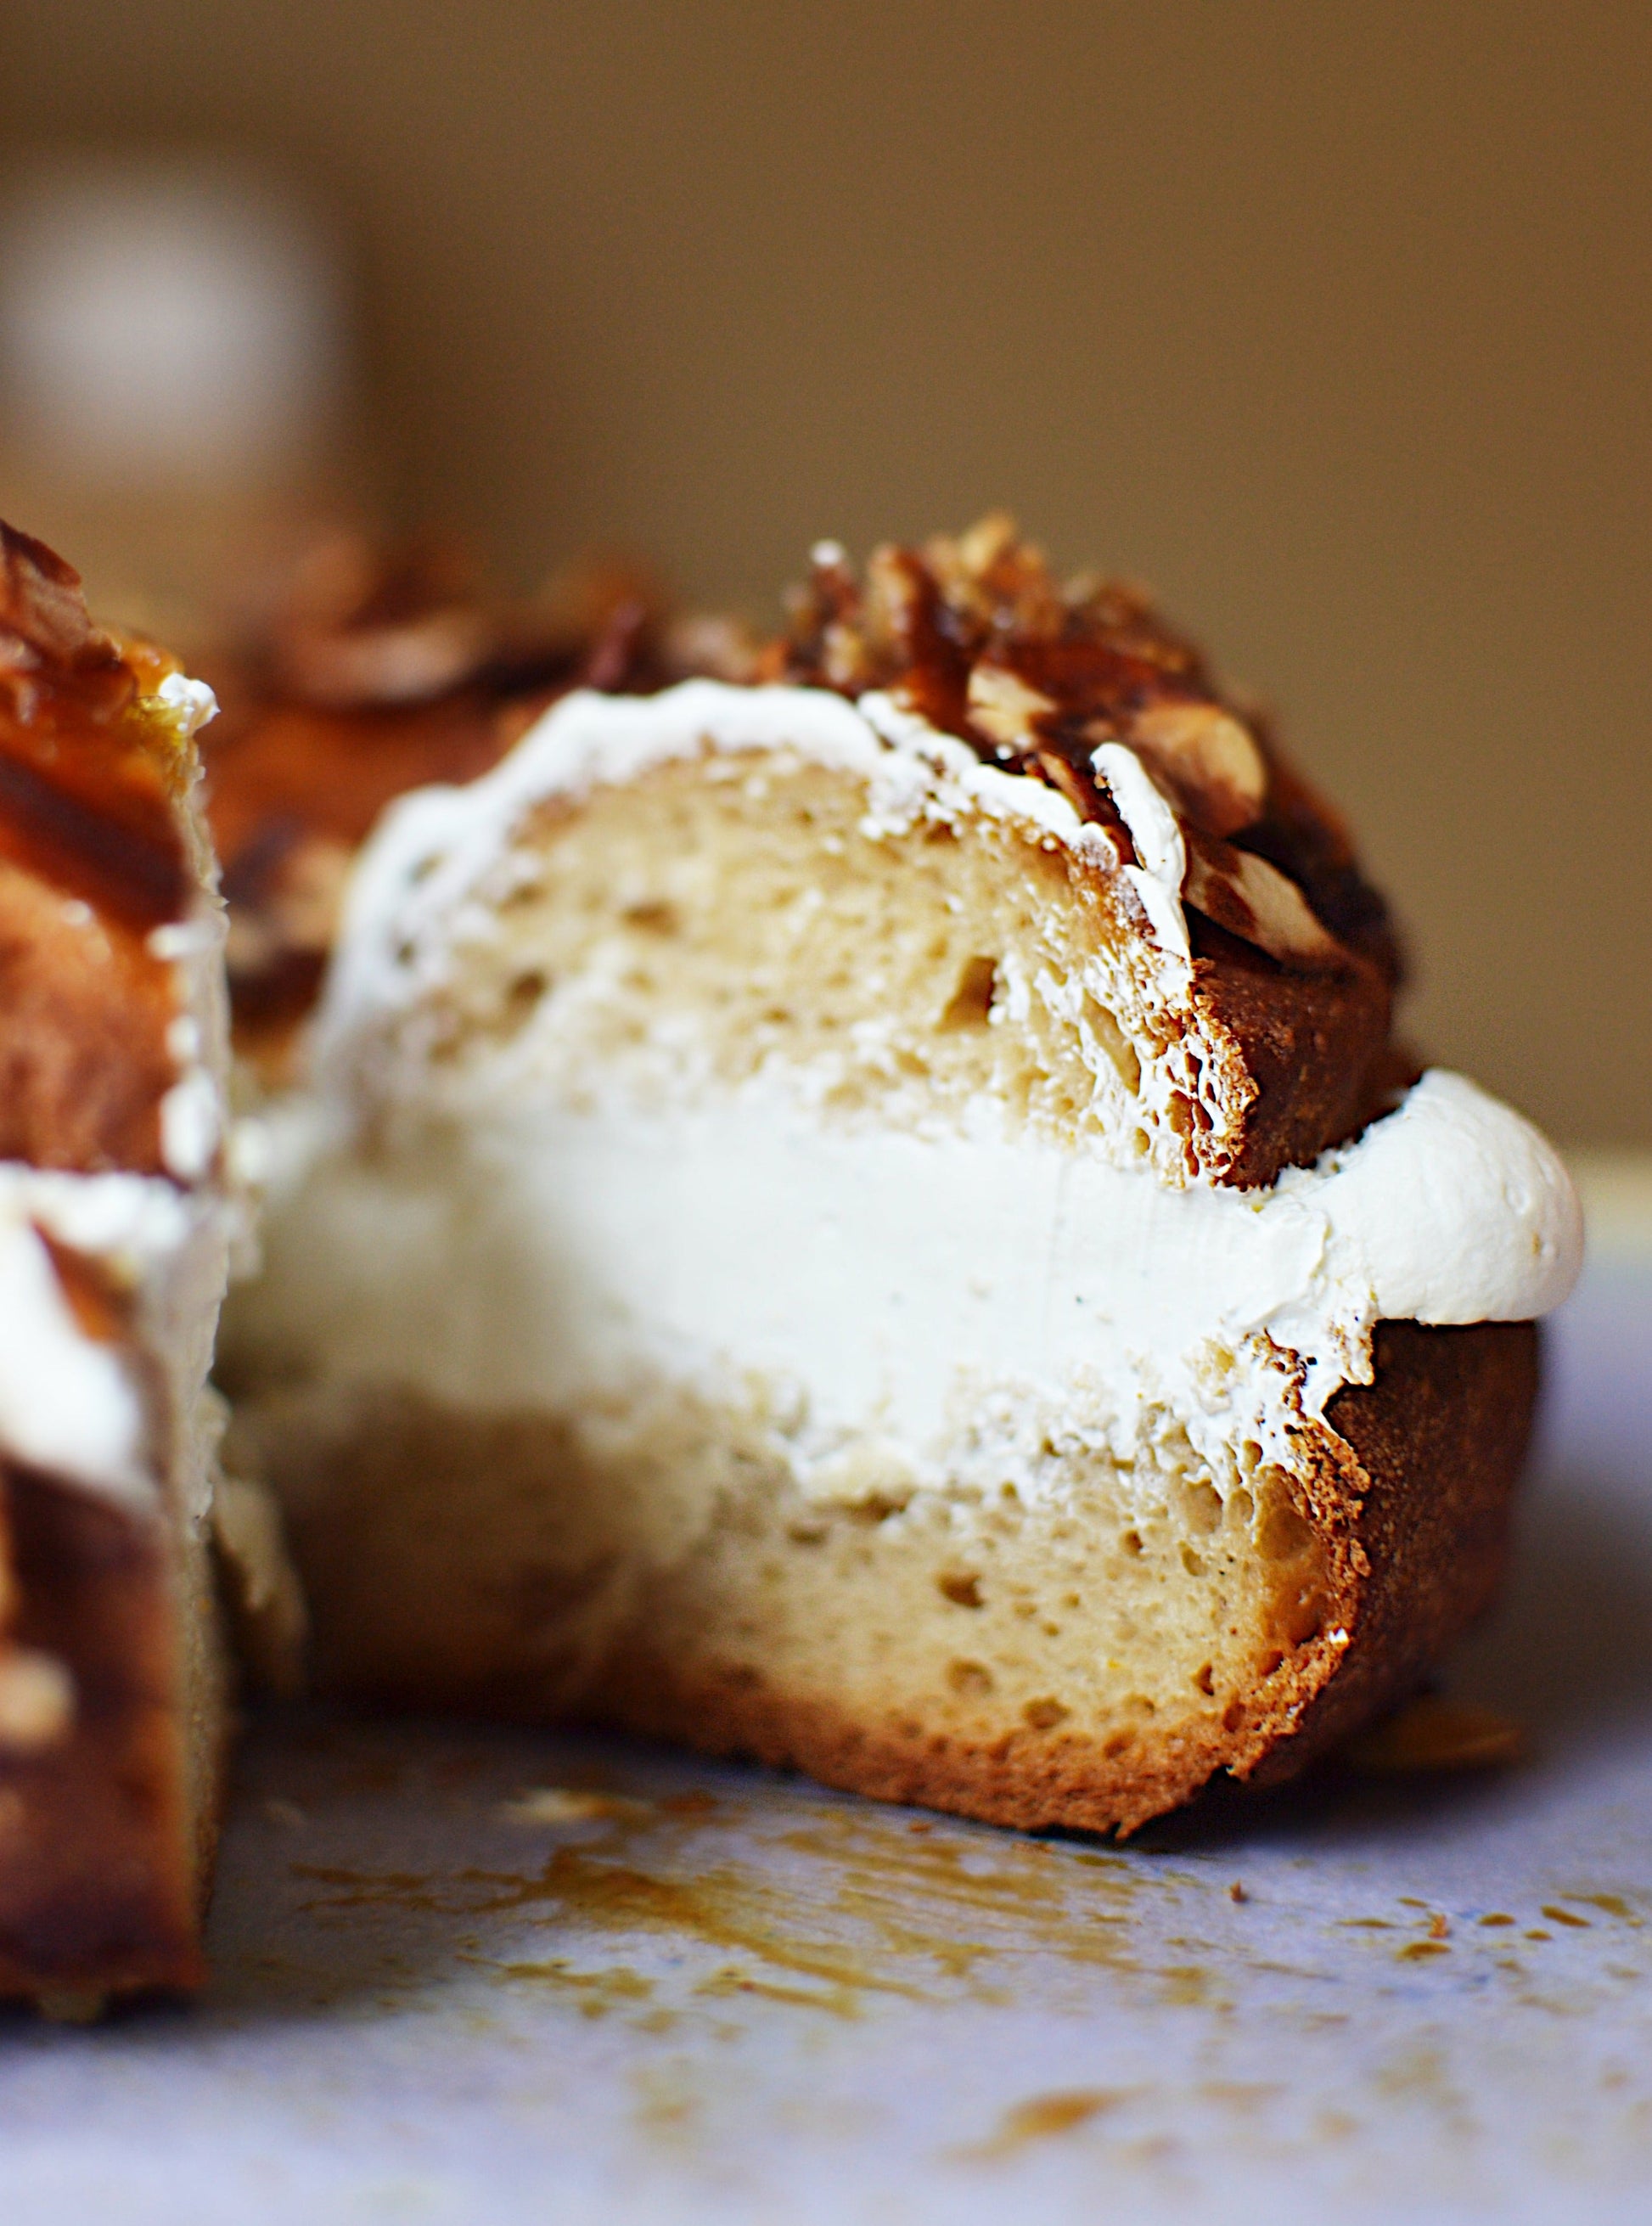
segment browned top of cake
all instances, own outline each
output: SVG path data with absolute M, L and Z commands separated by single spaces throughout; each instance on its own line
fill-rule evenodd
M 1123 860 L 1134 862 L 1128 830 L 1091 761 L 1098 746 L 1121 741 L 1141 759 L 1176 810 L 1191 853 L 1186 901 L 1198 913 L 1296 971 L 1334 972 L 1357 954 L 1397 980 L 1398 951 L 1382 900 L 1361 876 L 1344 823 L 1285 761 L 1261 720 L 1225 698 L 1197 648 L 1169 626 L 1138 588 L 1089 575 L 1062 585 L 1008 517 L 994 513 L 957 538 L 935 537 L 918 549 L 886 545 L 874 551 L 861 580 L 836 544 L 817 547 L 809 582 L 793 595 L 788 632 L 760 654 L 759 674 L 857 696 L 872 688 L 888 691 L 934 727 L 966 742 L 987 761 L 1057 788 L 1083 818 L 1105 824 Z M 1278 884 L 1280 875 L 1307 898 L 1305 908 Z
M 0 1157 L 87 1172 L 110 1167 L 161 1172 L 159 1100 L 177 1077 L 166 1035 L 178 1003 L 173 962 L 152 947 L 152 931 L 187 916 L 198 883 L 183 806 L 194 753 L 153 696 L 176 665 L 154 648 L 95 629 L 87 613 L 79 574 L 41 543 L 0 524 Z

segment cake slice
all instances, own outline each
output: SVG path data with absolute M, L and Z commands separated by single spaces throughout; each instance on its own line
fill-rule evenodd
M 212 711 L 211 693 L 144 646 L 119 643 L 91 626 L 75 573 L 37 542 L 0 526 L 0 1997 L 26 1996 L 70 2013 L 140 1988 L 190 1986 L 201 1976 L 199 1925 L 217 1826 L 225 1690 L 207 1550 L 218 1410 L 205 1384 L 233 1228 L 222 1178 L 224 1023 L 220 919 L 208 845 L 194 804 L 194 730 Z
M 603 1722 L 801 1766 L 836 1784 L 1017 1824 L 1132 1828 L 1220 1772 L 1279 1775 L 1416 1684 L 1495 1587 L 1536 1382 L 1534 1318 L 1564 1295 L 1579 1258 L 1577 1207 L 1556 1157 L 1528 1125 L 1456 1076 L 1408 1069 L 1391 1045 L 1395 940 L 1339 823 L 1137 595 L 1090 582 L 1063 590 L 1004 520 L 956 540 L 878 552 L 862 584 L 832 546 L 746 685 L 696 680 L 645 696 L 569 696 L 485 779 L 396 805 L 358 867 L 319 1026 L 315 1091 L 273 1125 L 265 1275 L 233 1307 L 226 1338 L 240 1425 L 281 1495 L 310 1594 L 321 1683 L 375 1701 Z

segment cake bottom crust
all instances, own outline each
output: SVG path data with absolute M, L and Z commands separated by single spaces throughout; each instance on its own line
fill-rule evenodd
M 1529 1323 L 1440 1329 L 1386 1323 L 1377 1332 L 1376 1382 L 1338 1394 L 1312 1458 L 1293 1472 L 1261 1467 L 1224 1500 L 1191 1472 L 1086 1480 L 1036 1506 L 925 1491 L 900 1504 L 811 1502 L 787 1482 L 757 1416 L 692 1408 L 486 1417 L 436 1408 L 407 1390 L 292 1390 L 250 1405 L 242 1428 L 282 1498 L 311 1603 L 317 1683 L 325 1690 L 384 1705 L 601 1725 L 804 1770 L 829 1784 L 1013 1825 L 1128 1830 L 1186 1800 L 1216 1772 L 1276 1781 L 1413 1689 L 1495 1593 L 1535 1390 L 1536 1335 Z
M 1293 1605 L 1315 1625 L 1249 1695 L 1230 1698 L 1220 1714 L 1135 1739 L 1128 1748 L 1066 1728 L 973 1741 L 911 1717 L 870 1721 L 815 1698 L 684 1679 L 678 1665 L 641 1638 L 590 1711 L 597 1720 L 712 1751 L 791 1767 L 842 1789 L 1028 1829 L 1058 1826 L 1128 1833 L 1185 1803 L 1220 1771 L 1262 1787 L 1281 1784 L 1416 1689 L 1449 1647 L 1493 1603 L 1506 1565 L 1512 1498 L 1527 1447 L 1538 1377 L 1534 1324 L 1446 1329 L 1382 1325 L 1376 1384 L 1345 1390 L 1332 1405 L 1336 1426 L 1359 1457 L 1358 1497 L 1344 1471 L 1323 1476 L 1335 1504 L 1325 1510 L 1318 1580 L 1274 1605 L 1275 1633 L 1285 1635 Z M 1344 1648 L 1326 1637 L 1332 1619 L 1349 1636 Z

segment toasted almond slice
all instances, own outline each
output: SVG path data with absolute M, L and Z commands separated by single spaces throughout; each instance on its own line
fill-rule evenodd
M 1013 516 L 1000 509 L 986 514 L 965 531 L 956 542 L 956 555 L 965 572 L 978 578 L 985 575 L 1019 540 L 1019 530 Z
M 1229 932 L 1263 950 L 1287 968 L 1306 972 L 1332 971 L 1349 964 L 1349 953 L 1314 915 L 1299 887 L 1267 860 L 1185 827 L 1188 861 L 1183 891 L 1185 901 Z
M 1132 722 L 1127 739 L 1172 784 L 1184 807 L 1205 832 L 1223 838 L 1236 832 L 1260 817 L 1267 793 L 1267 767 L 1256 742 L 1239 720 L 1216 704 L 1171 701 L 1142 710 Z
M 1032 753 L 1034 762 L 1045 779 L 1071 803 L 1081 820 L 1089 820 L 1096 817 L 1096 799 L 1093 787 L 1087 785 L 1081 773 L 1056 750 L 1039 747 Z
M 982 661 L 972 667 L 968 685 L 968 709 L 973 723 L 995 742 L 1020 751 L 1029 751 L 1036 746 L 1035 720 L 1056 709 L 1054 702 L 1007 668 Z

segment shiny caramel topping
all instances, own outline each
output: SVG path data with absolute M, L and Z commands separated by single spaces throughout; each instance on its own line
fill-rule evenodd
M 143 930 L 182 917 L 194 882 L 175 808 L 181 760 L 175 728 L 146 702 L 168 667 L 148 649 L 123 644 L 92 625 L 77 573 L 42 544 L 0 523 L 0 856 L 123 925 Z
M 936 727 L 969 742 L 987 760 L 1049 781 L 1092 807 L 1103 793 L 1090 766 L 1095 748 L 1108 740 L 1128 742 L 1162 772 L 1191 818 L 1223 836 L 1259 816 L 1266 779 L 1260 752 L 1242 725 L 1218 704 L 1198 652 L 1168 630 L 1138 590 L 1089 578 L 1058 587 L 1039 550 L 1020 539 L 1012 520 L 997 514 L 957 538 L 934 538 L 920 550 L 884 546 L 872 555 L 862 585 L 836 544 L 817 547 L 810 583 L 793 600 L 788 639 L 777 648 L 782 677 L 854 694 L 886 688 Z
M 816 547 L 809 582 L 791 597 L 788 632 L 762 654 L 755 677 L 827 687 L 849 696 L 882 689 L 938 729 L 967 742 L 985 760 L 1056 787 L 1082 818 L 1106 824 L 1122 860 L 1131 861 L 1128 836 L 1093 757 L 1109 741 L 1130 747 L 1177 813 L 1191 846 L 1185 901 L 1223 928 L 1291 970 L 1336 971 L 1356 951 L 1395 976 L 1399 964 L 1382 903 L 1359 876 L 1344 830 L 1281 760 L 1260 724 L 1224 701 L 1197 648 L 1169 627 L 1139 588 L 1090 576 L 1060 585 L 1039 551 L 1001 512 L 986 518 L 961 537 L 932 538 L 921 550 L 882 546 L 869 559 L 862 582 L 836 543 Z

